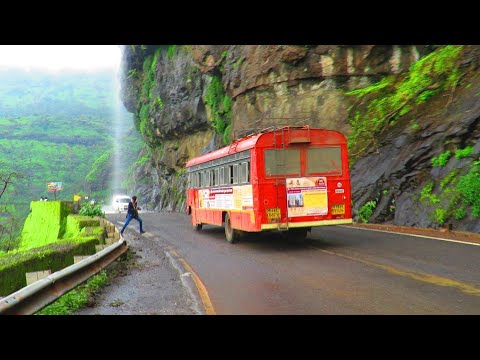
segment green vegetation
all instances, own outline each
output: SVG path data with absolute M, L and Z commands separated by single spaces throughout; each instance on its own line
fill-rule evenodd
M 420 196 L 420 200 L 424 202 L 427 201 L 431 202 L 432 204 L 436 204 L 440 202 L 439 198 L 435 195 L 431 193 L 434 187 L 435 183 L 433 180 L 427 183 L 425 187 L 421 190 Z
M 231 106 L 231 99 L 225 92 L 221 81 L 219 77 L 213 76 L 209 85 L 207 88 L 205 99 L 205 103 L 209 106 L 211 114 L 210 115 L 210 121 L 212 126 L 216 133 L 222 134 L 225 144 L 227 144 L 231 141 L 225 138 L 231 134 L 226 132 L 227 128 L 231 133 L 231 126 L 229 130 L 228 127 L 230 124 L 232 115 Z
M 457 169 L 455 169 L 446 176 L 445 177 L 441 182 L 440 185 L 441 189 L 445 190 L 449 184 L 450 184 L 456 180 L 458 176 L 459 172 L 459 170 Z
M 238 69 L 244 61 L 246 59 L 243 57 L 241 57 L 237 59 L 233 65 L 234 70 L 235 69 Z
M 32 211 L 26 221 L 21 236 L 20 248 L 6 252 L 0 252 L 0 296 L 8 295 L 26 285 L 25 273 L 50 269 L 53 273 L 73 264 L 73 255 L 90 255 L 95 253 L 95 245 L 105 244 L 106 229 L 100 224 L 100 219 L 91 217 L 71 214 L 73 207 L 72 202 L 49 201 L 33 201 L 32 206 Z
M 358 215 L 360 219 L 363 223 L 368 223 L 375 210 L 377 205 L 377 201 L 368 201 L 361 207 L 358 213 Z
M 480 179 L 479 166 L 480 162 L 476 161 L 473 165 L 467 174 L 463 176 L 459 179 L 458 184 L 456 188 L 457 193 L 460 198 L 461 203 L 465 206 L 470 206 L 472 210 L 472 216 L 477 219 L 480 215 Z
M 61 201 L 32 201 L 31 206 L 31 211 L 24 224 L 21 236 L 20 248 L 24 250 L 43 246 L 57 241 L 57 239 L 62 238 L 65 233 L 67 221 L 67 216 L 73 212 L 73 203 Z
M 160 48 L 156 50 L 155 55 L 151 55 L 146 58 L 143 65 L 143 73 L 144 77 L 142 85 L 141 98 L 142 101 L 145 102 L 150 99 L 152 99 L 152 92 L 156 84 L 155 71 L 158 58 L 161 52 Z
M 226 128 L 223 137 L 224 144 L 230 144 L 231 140 L 232 124 L 229 124 Z
M 177 45 L 170 45 L 167 50 L 167 57 L 168 59 L 172 59 L 175 55 L 176 53 Z
M 466 148 L 462 149 L 457 149 L 455 152 L 455 157 L 458 159 L 466 158 L 471 156 L 473 152 L 473 146 L 467 146 Z
M 453 153 L 449 150 L 447 150 L 447 151 L 441 154 L 437 157 L 432 158 L 431 162 L 434 167 L 442 167 L 446 165 L 452 154 Z
M 100 204 L 93 205 L 89 203 L 83 203 L 79 211 L 79 214 L 85 216 L 92 216 L 90 217 L 97 216 L 104 216 L 104 213 Z
M 158 111 L 159 110 L 163 109 L 163 102 L 161 98 L 159 97 L 161 96 L 157 96 L 154 100 L 153 105 L 154 105 L 154 109 Z
M 143 76 L 141 85 L 140 96 L 138 104 L 137 111 L 135 118 L 135 124 L 139 132 L 143 135 L 144 139 L 150 139 L 153 135 L 153 131 L 151 127 L 150 116 L 151 110 L 158 111 L 163 109 L 163 102 L 159 95 L 155 96 L 156 78 L 155 71 L 157 62 L 163 48 L 158 48 L 153 55 L 148 56 L 144 61 L 143 66 Z
M 376 145 L 376 139 L 388 126 L 393 124 L 401 117 L 410 112 L 416 105 L 426 102 L 434 95 L 444 91 L 454 91 L 462 74 L 458 69 L 457 61 L 463 46 L 444 46 L 426 56 L 411 66 L 408 72 L 397 77 L 393 76 L 387 76 L 377 83 L 365 88 L 345 93 L 356 98 L 349 111 L 349 120 L 352 127 L 352 131 L 349 137 L 349 146 L 353 158 L 368 148 Z
M 0 219 L 1 226 L 13 225 L 13 234 L 0 235 L 0 248 L 11 249 L 29 212 L 30 202 L 44 196 L 48 196 L 49 200 L 54 200 L 54 195 L 47 192 L 46 185 L 47 181 L 62 181 L 64 189 L 56 194 L 57 199 L 73 199 L 73 195 L 84 190 L 85 181 L 97 181 L 107 153 L 112 147 L 112 116 L 114 108 L 115 78 L 109 71 L 89 74 L 79 73 L 67 73 L 53 74 L 34 71 L 28 72 L 10 70 L 0 72 L 0 153 L 2 157 L 1 171 L 8 169 L 25 175 L 10 186 L 2 198 L 2 210 L 12 216 Z M 126 117 L 127 112 L 123 107 L 116 116 Z M 14 219 L 14 224 L 10 224 L 10 219 Z
M 135 77 L 137 76 L 137 69 L 130 69 L 128 73 L 128 78 Z
M 0 253 L 0 296 L 6 296 L 18 290 L 26 285 L 26 278 L 25 274 L 28 272 L 42 271 L 50 269 L 52 273 L 60 270 L 74 263 L 73 258 L 74 255 L 89 255 L 95 253 L 95 245 L 99 243 L 97 237 L 91 236 L 75 239 L 66 239 L 38 248 L 26 250 L 15 250 L 5 253 Z
M 102 287 L 106 285 L 108 280 L 107 272 L 103 270 L 99 273 L 88 280 L 86 283 L 75 288 L 66 294 L 62 296 L 53 303 L 36 313 L 36 315 L 71 315 L 85 306 L 88 302 L 90 297 Z
M 142 154 L 137 160 L 134 165 L 136 168 L 145 164 L 150 160 L 152 156 L 152 152 L 151 148 L 145 145 L 144 146 L 142 151 Z
M 444 177 L 440 182 L 437 194 L 432 194 L 436 184 L 433 180 L 429 181 L 422 190 L 420 194 L 420 200 L 423 204 L 430 205 L 433 211 L 432 215 L 433 219 L 438 225 L 442 225 L 449 219 L 454 218 L 457 220 L 462 220 L 470 213 L 473 218 L 480 218 L 480 197 L 477 195 L 480 194 L 480 175 L 479 171 L 480 161 L 473 161 L 468 172 L 462 176 L 459 176 L 459 170 L 455 169 Z
M 462 220 L 466 215 L 466 211 L 464 207 L 457 208 L 459 209 L 454 210 L 454 216 L 456 220 Z
M 123 181 L 122 186 L 127 189 L 132 189 L 134 184 L 134 171 L 145 164 L 150 160 L 152 155 L 150 147 L 145 144 L 142 139 L 140 134 L 135 131 L 130 131 L 124 139 L 124 143 L 128 143 L 128 150 L 125 155 L 125 162 L 126 176 Z
M 186 168 L 181 168 L 181 169 L 177 171 L 175 175 L 176 175 L 177 178 L 185 175 L 186 173 Z
M 142 105 L 139 114 L 138 118 L 139 120 L 139 127 L 138 129 L 142 135 L 146 138 L 150 135 L 152 134 L 152 133 L 149 127 L 150 113 L 150 106 L 147 102 L 147 104 Z
M 436 208 L 434 212 L 434 218 L 436 223 L 440 225 L 443 225 L 445 222 L 447 215 L 447 210 L 446 210 L 442 208 Z
M 104 169 L 111 163 L 112 152 L 113 151 L 110 150 L 106 151 L 99 157 L 94 161 L 92 166 L 85 178 L 85 181 L 89 182 L 93 182 L 97 180 L 100 173 L 101 175 Z

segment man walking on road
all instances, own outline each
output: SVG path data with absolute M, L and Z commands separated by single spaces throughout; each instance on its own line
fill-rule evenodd
M 128 225 L 132 219 L 136 219 L 139 223 L 140 231 L 141 234 L 146 232 L 142 230 L 142 220 L 139 216 L 138 211 L 142 209 L 137 205 L 137 198 L 136 196 L 132 196 L 132 201 L 130 201 L 128 205 L 128 209 L 126 219 L 126 221 L 120 233 L 123 237 L 123 233 L 125 229 Z

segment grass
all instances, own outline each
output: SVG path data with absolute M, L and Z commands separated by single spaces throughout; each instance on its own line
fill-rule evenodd
M 107 272 L 104 270 L 99 273 L 88 280 L 86 283 L 79 286 L 62 296 L 53 303 L 36 313 L 36 315 L 71 315 L 80 309 L 86 306 L 90 297 L 96 293 L 99 289 L 107 284 L 108 278 Z
M 442 225 L 447 221 L 453 218 L 457 220 L 461 220 L 469 216 L 476 219 L 480 216 L 480 197 L 477 195 L 480 194 L 480 161 L 472 161 L 468 172 L 460 177 L 460 172 L 457 168 L 445 176 L 440 182 L 439 186 L 434 194 L 435 183 L 432 179 L 421 190 L 419 200 L 425 205 L 429 206 L 433 210 L 432 218 L 438 225 Z

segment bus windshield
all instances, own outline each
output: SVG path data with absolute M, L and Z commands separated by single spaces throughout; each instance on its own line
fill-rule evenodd
M 342 175 L 341 151 L 340 147 L 325 147 L 321 148 L 311 148 L 307 149 L 307 175 L 318 174 L 325 174 L 325 173 L 338 175 Z
M 266 149 L 265 152 L 265 176 L 280 175 L 300 175 L 300 149 Z

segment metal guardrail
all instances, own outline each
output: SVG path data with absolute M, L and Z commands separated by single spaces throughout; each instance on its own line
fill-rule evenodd
M 52 274 L 47 277 L 27 286 L 8 296 L 0 300 L 0 315 L 31 315 L 45 307 L 63 295 L 99 272 L 127 251 L 127 247 L 125 239 L 121 236 L 119 241 L 95 254 L 70 266 Z M 115 226 L 116 233 L 118 231 Z

